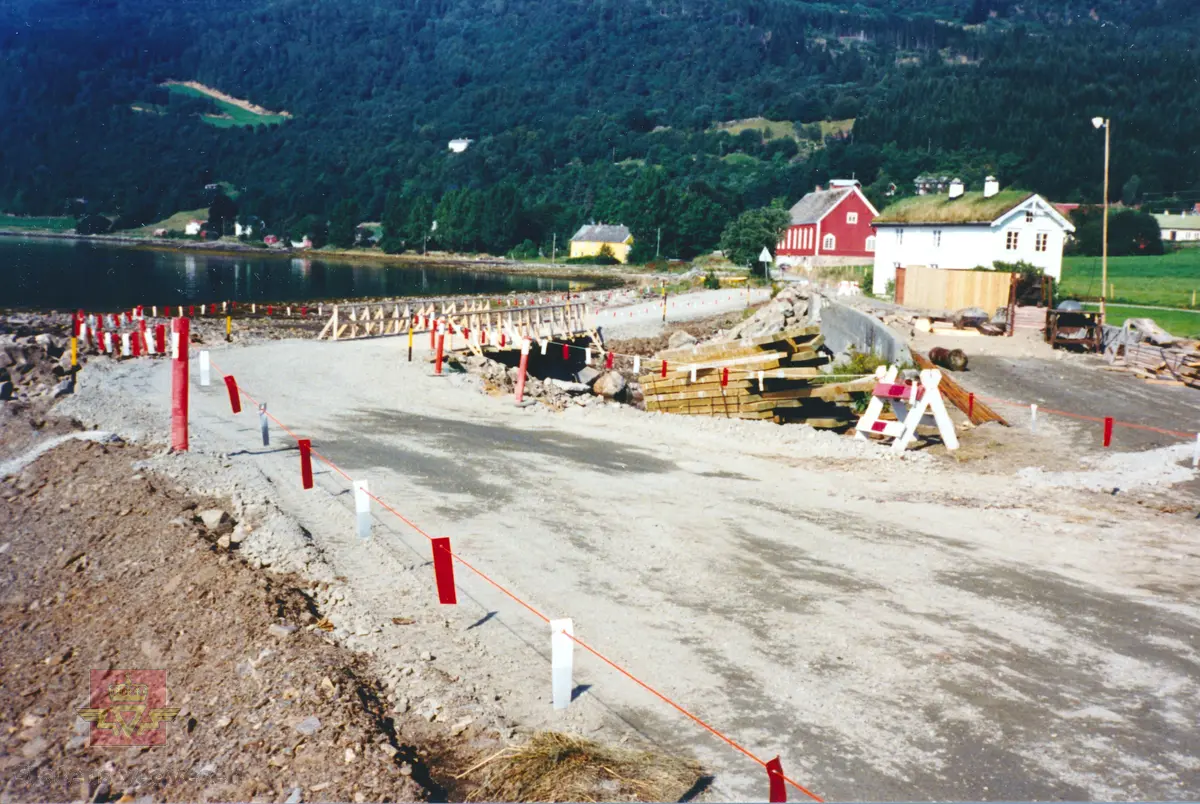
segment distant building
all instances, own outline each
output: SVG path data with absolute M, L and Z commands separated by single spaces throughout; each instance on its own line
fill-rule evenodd
M 164 228 L 156 228 L 153 233 L 154 237 L 166 237 L 168 234 L 168 230 Z
M 946 192 L 951 181 L 950 177 L 942 175 L 936 175 L 924 174 L 914 178 L 914 189 L 918 195 Z
M 882 295 L 900 267 L 917 266 L 956 270 L 991 267 L 994 262 L 1026 262 L 1042 269 L 1046 275 L 1060 279 L 1064 238 L 1076 228 L 1047 201 L 1037 194 L 1015 190 L 1001 191 L 997 182 L 989 177 L 984 192 L 965 192 L 961 182 L 956 179 L 949 184 L 949 194 L 910 197 L 889 206 L 873 221 L 877 231 L 873 283 L 874 294 Z
M 603 247 L 607 246 L 617 260 L 626 264 L 633 241 L 632 234 L 626 226 L 599 223 L 582 226 L 571 239 L 569 256 L 573 258 L 598 256 Z
M 185 234 L 191 236 L 200 235 L 204 222 L 197 220 L 190 220 L 185 227 Z
M 871 221 L 878 213 L 862 192 L 859 182 L 852 180 L 834 180 L 828 190 L 818 185 L 814 191 L 807 194 L 789 210 L 790 222 L 776 248 L 776 261 L 779 266 L 815 266 L 865 264 L 873 261 L 876 237 Z
M 240 237 L 245 236 L 249 237 L 253 235 L 254 228 L 252 223 L 248 223 L 244 225 L 235 221 L 235 236 Z
M 273 246 L 279 244 L 280 240 L 276 235 L 268 234 L 263 239 L 264 244 L 268 246 Z
M 457 139 L 449 140 L 448 149 L 455 153 L 462 153 L 466 151 L 475 140 L 464 138 Z
M 1200 214 L 1176 214 L 1166 213 L 1153 215 L 1160 227 L 1163 241 L 1168 242 L 1193 242 L 1200 241 Z

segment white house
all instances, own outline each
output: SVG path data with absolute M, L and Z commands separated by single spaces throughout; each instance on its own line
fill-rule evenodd
M 1163 241 L 1178 242 L 1193 242 L 1200 241 L 1200 215 L 1194 214 L 1182 214 L 1174 215 L 1170 213 L 1153 215 L 1159 224 Z
M 1041 268 L 1045 274 L 1057 280 L 1061 278 L 1063 244 L 1067 234 L 1074 232 L 1074 226 L 1040 195 L 1014 190 L 1000 191 L 996 180 L 989 176 L 983 192 L 964 192 L 962 183 L 956 179 L 950 183 L 948 195 L 931 194 L 904 199 L 886 208 L 874 221 L 876 232 L 873 284 L 873 293 L 882 295 L 900 267 L 919 266 L 952 270 L 961 270 L 992 266 L 994 262 L 1025 262 Z
M 455 153 L 464 153 L 475 140 L 464 138 L 459 138 L 448 141 L 448 149 Z
M 185 226 L 185 234 L 190 236 L 199 235 L 203 225 L 201 221 L 197 220 L 190 220 Z
M 235 221 L 235 236 L 239 238 L 243 236 L 249 237 L 253 235 L 254 228 L 252 223 L 248 223 L 244 225 Z

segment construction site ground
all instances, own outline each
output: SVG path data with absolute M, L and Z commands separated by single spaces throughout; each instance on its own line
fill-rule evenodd
M 766 760 L 780 754 L 787 774 L 830 799 L 1183 799 L 1200 797 L 1200 688 L 1196 501 L 1181 484 L 1193 479 L 1190 443 L 1151 452 L 1102 454 L 1053 422 L 1032 438 L 1018 427 L 965 429 L 955 457 L 934 446 L 896 459 L 876 445 L 800 427 L 649 414 L 611 404 L 553 412 L 478 393 L 479 379 L 464 374 L 434 378 L 424 354 L 407 364 L 401 338 L 338 343 L 287 340 L 244 346 L 211 345 L 214 362 L 320 452 L 433 536 L 449 536 L 455 552 L 543 614 L 573 618 L 577 636 Z M 767 789 L 764 770 L 596 658 L 576 648 L 576 700 L 562 713 L 550 707 L 549 628 L 489 582 L 458 568 L 459 605 L 437 605 L 428 540 L 376 505 L 371 540 L 357 539 L 350 481 L 318 463 L 315 490 L 302 491 L 295 443 L 276 427 L 264 448 L 253 409 L 234 416 L 218 371 L 210 387 L 191 386 L 191 453 L 168 455 L 160 449 L 169 425 L 169 367 L 165 362 L 91 360 L 58 412 L 153 449 L 146 466 L 199 495 L 227 499 L 246 529 L 239 549 L 250 564 L 305 577 L 337 643 L 368 661 L 409 716 L 515 738 L 547 727 L 616 742 L 625 739 L 696 758 L 715 778 L 709 796 L 719 800 L 762 799 Z

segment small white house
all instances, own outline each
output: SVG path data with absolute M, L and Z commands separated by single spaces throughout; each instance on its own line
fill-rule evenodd
M 1010 263 L 1023 262 L 1042 268 L 1045 274 L 1057 280 L 1061 278 L 1063 245 L 1066 236 L 1076 228 L 1040 195 L 1014 190 L 1000 191 L 996 180 L 989 177 L 983 192 L 964 192 L 962 183 L 956 179 L 949 184 L 949 194 L 930 194 L 904 199 L 886 208 L 874 221 L 876 232 L 873 284 L 873 293 L 882 295 L 900 267 L 919 266 L 952 270 L 964 270 L 991 266 L 997 261 Z
M 249 223 L 245 225 L 235 222 L 235 236 L 239 238 L 243 236 L 249 237 L 253 235 L 253 224 Z
M 449 150 L 455 153 L 464 153 L 474 141 L 473 139 L 460 138 L 458 139 L 449 140 L 448 146 Z
M 198 220 L 190 220 L 185 226 L 185 234 L 190 236 L 199 235 L 201 231 L 203 223 Z
M 1200 215 L 1194 214 L 1175 214 L 1167 213 L 1153 215 L 1160 227 L 1162 240 L 1166 242 L 1195 242 L 1200 241 Z

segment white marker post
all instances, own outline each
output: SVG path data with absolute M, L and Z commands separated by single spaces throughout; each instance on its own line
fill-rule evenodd
M 370 514 L 370 499 L 368 495 L 368 480 L 363 480 L 354 481 L 357 533 L 360 539 L 369 539 L 371 527 Z
M 264 402 L 259 405 L 259 413 L 260 425 L 263 447 L 269 446 L 269 425 L 266 410 L 268 405 Z
M 633 364 L 633 373 L 636 375 L 640 373 L 641 366 L 640 361 L 640 356 L 635 356 Z
M 178 332 L 172 332 L 170 337 L 171 359 L 174 360 L 179 360 L 180 341 Z
M 554 709 L 566 709 L 570 704 L 573 685 L 573 630 L 572 619 L 550 620 L 552 651 L 552 697 Z
M 210 385 L 210 355 L 208 351 L 204 350 L 199 352 L 200 380 L 200 385 L 205 387 Z
M 1030 405 L 1031 421 L 1031 432 L 1036 434 L 1037 428 L 1037 417 L 1038 405 L 1035 403 Z
M 690 382 L 695 383 L 697 379 L 697 371 L 696 366 L 692 365 L 690 373 Z
M 130 333 L 121 333 L 121 357 L 130 357 L 131 355 Z
M 1197 433 L 1196 442 L 1194 446 L 1192 463 L 1193 469 L 1200 467 L 1200 433 Z

